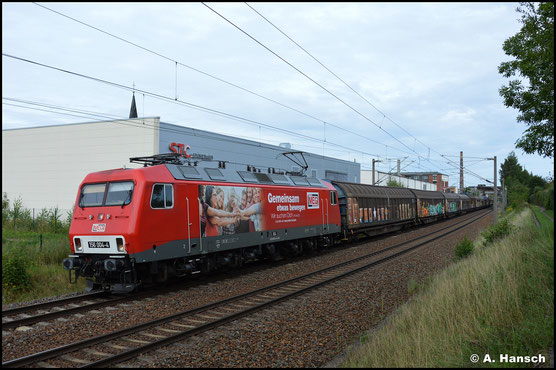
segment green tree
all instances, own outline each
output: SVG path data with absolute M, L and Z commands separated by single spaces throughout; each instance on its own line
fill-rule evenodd
M 517 155 L 516 157 L 515 152 L 511 151 L 500 167 L 499 173 L 500 175 L 500 180 L 504 179 L 506 186 L 509 186 L 512 180 L 516 180 L 522 183 L 528 183 L 528 179 L 529 175 L 522 167 L 518 162 Z
M 531 173 L 529 180 L 529 188 L 531 189 L 540 188 L 544 189 L 548 184 L 547 181 L 540 176 L 536 175 L 534 175 Z
M 389 179 L 387 183 L 387 186 L 390 187 L 404 187 L 401 183 L 393 179 Z
M 2 206 L 2 228 L 8 222 L 10 215 L 10 211 L 9 200 L 6 193 L 4 192 L 3 191 Z
M 17 227 L 18 217 L 19 219 L 24 210 L 23 203 L 22 199 L 19 197 L 18 199 L 14 200 L 12 209 L 10 211 L 10 215 L 13 221 L 13 225 L 14 229 Z
M 547 181 L 538 175 L 534 175 L 523 168 L 518 162 L 518 160 L 514 152 L 512 151 L 500 166 L 500 178 L 503 179 L 508 190 L 508 203 L 514 207 L 526 201 L 538 198 L 541 195 L 534 195 L 547 187 Z M 548 198 L 548 192 L 546 196 Z
M 516 141 L 516 146 L 529 154 L 537 153 L 545 157 L 554 157 L 554 3 L 548 2 L 533 3 L 529 2 L 522 4 L 515 10 L 522 14 L 521 21 L 523 25 L 519 32 L 505 41 L 502 47 L 506 54 L 516 58 L 514 60 L 501 63 L 497 69 L 506 79 L 517 74 L 522 78 L 509 81 L 509 86 L 502 86 L 499 91 L 504 100 L 505 106 L 515 108 L 521 111 L 516 120 L 523 122 L 529 126 L 524 132 L 524 136 Z
M 507 198 L 508 204 L 515 208 L 529 199 L 530 190 L 527 185 L 523 184 L 518 180 L 514 180 L 516 181 L 511 182 L 508 187 L 508 193 Z

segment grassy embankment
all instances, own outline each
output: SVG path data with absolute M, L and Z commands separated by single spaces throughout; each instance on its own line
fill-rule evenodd
M 548 215 L 554 220 L 554 210 L 545 209 L 544 212 L 545 213 Z
M 349 354 L 342 367 L 514 367 L 533 366 L 533 363 L 499 363 L 500 353 L 512 356 L 533 356 L 540 353 L 549 361 L 548 348 L 554 345 L 554 223 L 536 210 L 542 227 L 536 227 L 530 209 L 523 209 L 508 216 L 513 226 L 508 236 L 495 242 L 487 242 L 488 232 L 484 232 L 474 243 L 474 251 L 470 256 L 450 266 L 426 284 L 410 303 L 403 305 L 384 327 L 363 340 L 363 344 Z M 497 362 L 483 363 L 486 353 Z M 470 359 L 473 354 L 479 355 L 479 362 L 473 363 Z
M 43 238 L 42 249 L 40 245 L 40 237 L 41 233 L 29 231 L 18 231 L 11 229 L 2 229 L 2 305 L 14 302 L 25 301 L 77 291 L 82 291 L 85 287 L 85 280 L 81 277 L 77 284 L 69 284 L 68 272 L 62 268 L 62 261 L 70 252 L 68 233 L 42 233 Z

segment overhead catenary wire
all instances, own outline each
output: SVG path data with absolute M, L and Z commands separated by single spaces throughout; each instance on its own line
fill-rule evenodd
M 391 119 L 384 113 L 374 105 L 340 77 L 303 47 L 289 36 L 283 31 L 259 12 L 246 2 L 245 4 L 275 28 L 282 34 L 296 45 L 307 54 L 314 60 L 334 76 L 339 80 L 347 87 L 381 114 L 383 117 L 388 119 L 397 126 L 410 136 L 418 140 L 410 133 Z
M 258 126 L 262 126 L 266 128 L 287 133 L 288 134 L 323 143 L 323 140 L 306 135 L 297 133 L 292 131 L 275 127 L 271 125 L 238 116 L 184 101 L 170 97 L 123 85 L 113 82 L 71 71 L 23 58 L 4 53 L 1 55 L 21 61 L 48 68 L 80 77 L 88 79 L 114 87 L 131 91 L 135 90 L 137 92 L 172 103 L 183 105 L 193 109 L 197 109 L 209 113 L 218 115 L 227 118 L 236 120 L 245 123 Z M 326 141 L 326 144 L 343 148 L 371 156 L 377 157 L 378 155 L 347 147 L 330 141 Z
M 205 6 L 226 21 L 250 38 L 271 53 L 308 79 L 331 95 L 343 104 L 365 119 L 370 122 L 392 138 L 416 154 L 420 157 L 420 155 L 404 143 L 377 124 L 369 118 L 343 100 L 326 88 L 292 64 L 275 52 L 262 43 L 238 26 L 206 4 L 202 3 Z
M 96 114 L 93 116 L 87 116 L 87 111 L 81 111 L 76 109 L 72 109 L 52 106 L 52 109 L 65 110 L 67 111 L 82 112 L 83 115 L 72 114 L 51 110 L 36 108 L 8 103 L 2 103 L 5 105 L 15 106 L 21 108 L 37 110 L 46 112 L 83 118 L 99 119 L 97 117 L 108 118 L 112 120 L 116 119 L 114 123 L 131 127 L 152 130 L 158 130 L 162 132 L 183 134 L 182 130 L 165 127 L 156 127 L 147 123 L 139 123 L 125 122 L 129 119 L 125 117 L 112 116 L 100 114 Z M 228 139 L 216 137 L 211 135 L 205 135 L 195 132 L 192 136 L 207 138 L 218 141 L 224 141 Z M 202 147 L 202 148 L 211 150 L 216 149 L 229 153 L 238 154 L 242 154 L 242 153 L 224 149 L 221 147 L 214 148 L 207 146 Z M 27 101 L 26 104 L 42 106 L 46 106 L 47 104 L 33 102 Z M 258 144 L 250 143 L 243 143 L 246 145 L 258 146 Z M 2 97 L 6 100 L 19 100 L 17 99 L 13 99 Z M 274 157 L 263 157 L 261 158 L 274 159 Z
M 306 74 L 275 52 L 231 21 L 206 4 L 202 3 L 205 6 L 223 19 L 244 34 L 268 51 L 298 72 L 331 95 L 359 115 L 376 126 L 381 130 L 417 155 L 419 160 L 422 158 L 432 164 L 433 164 L 430 158 L 425 157 L 416 152 L 387 131 L 363 114 L 344 101 Z M 431 149 L 416 138 L 412 136 L 416 140 L 429 149 L 430 154 Z M 436 153 L 440 155 L 436 150 L 432 149 Z M 471 173 L 472 175 L 477 176 L 476 174 Z M 456 162 L 450 161 L 454 164 Z M 484 179 L 483 177 L 479 176 L 481 178 Z M 395 121 L 389 119 L 393 122 Z
M 39 4 L 35 3 L 37 5 L 60 15 L 68 18 L 99 31 L 128 43 L 144 50 L 155 54 L 161 57 L 171 61 L 175 63 L 177 67 L 178 62 L 179 64 L 203 74 L 221 81 L 222 82 L 238 88 L 273 102 L 289 109 L 291 109 L 307 116 L 318 120 L 327 123 L 332 126 L 371 141 L 377 143 L 377 141 L 367 138 L 357 133 L 357 134 L 353 132 L 333 124 L 317 118 L 300 111 L 268 98 L 241 87 L 237 85 L 232 84 L 229 82 L 208 74 L 202 71 L 174 60 L 152 50 L 144 47 L 140 45 L 129 41 L 125 39 L 85 23 L 56 11 Z M 437 167 L 432 161 L 438 162 L 435 160 L 430 160 L 422 156 L 401 142 L 391 135 L 391 136 L 418 156 L 419 159 L 422 158 L 426 160 L 430 163 Z M 359 152 L 364 153 L 356 149 L 349 148 L 341 146 L 355 152 Z M 381 155 L 365 153 L 369 155 L 374 156 L 381 158 Z M 399 151 L 404 152 L 403 150 L 397 148 L 391 147 L 392 148 Z M 213 114 L 227 114 L 222 112 L 219 113 L 213 112 Z M 238 120 L 245 122 L 241 116 Z M 394 123 L 389 117 L 383 116 L 390 120 Z M 388 149 L 388 145 L 380 143 L 380 144 L 385 145 Z M 235 118 L 227 117 L 226 118 L 233 119 Z M 204 108 L 196 108 L 202 110 Z M 409 135 L 413 136 L 412 135 L 406 131 Z M 422 142 L 415 138 L 417 141 Z M 176 91 L 176 97 L 177 95 L 177 89 Z M 378 110 L 375 106 L 374 108 Z M 455 164 L 457 165 L 459 169 L 459 165 Z M 177 76 L 177 69 L 176 74 Z
M 100 32 L 136 47 L 170 61 L 176 66 L 176 78 L 177 78 L 177 66 L 179 65 L 211 78 L 258 97 L 310 118 L 329 125 L 336 128 L 378 144 L 384 145 L 388 148 L 388 145 L 384 144 L 360 134 L 354 132 L 342 127 L 292 107 L 258 93 L 235 84 L 191 66 L 155 51 L 128 40 L 124 38 L 111 33 L 60 12 L 45 6 L 37 3 L 32 3 L 38 6 L 90 28 Z M 175 94 L 177 98 L 177 79 L 176 79 L 175 86 Z M 403 152 L 401 149 L 390 146 L 393 149 Z
M 77 113 L 86 116 L 83 118 L 89 118 L 96 119 L 101 118 L 116 119 L 125 119 L 125 117 L 122 117 L 105 113 L 101 113 L 88 111 L 80 109 L 68 108 L 45 103 L 36 102 L 25 100 L 6 97 L 2 97 L 3 100 L 24 104 L 33 105 L 75 113 Z M 20 107 L 32 109 L 38 109 L 24 106 L 18 106 Z M 51 113 L 66 114 L 60 112 L 50 111 Z M 13 105 L 15 104 L 4 103 L 2 104 L 9 105 Z
M 178 64 L 209 77 L 249 93 L 276 104 L 304 115 L 311 118 L 358 136 L 370 141 L 384 145 L 388 149 L 388 145 L 378 142 L 360 134 L 351 131 L 334 124 L 318 118 L 269 98 L 217 77 L 183 63 L 157 52 L 121 37 L 67 15 L 37 3 L 33 3 L 36 5 L 64 17 L 122 41 L 165 59 L 173 62 L 176 66 L 176 77 L 177 75 L 177 66 Z M 402 143 L 394 137 L 396 140 L 416 154 L 420 161 L 421 155 Z M 407 154 L 411 154 L 401 149 L 390 146 L 392 148 Z M 436 166 L 429 158 L 421 157 L 430 163 Z M 394 121 L 379 111 L 383 116 L 387 118 L 395 124 L 398 125 Z M 414 139 L 422 144 L 415 136 Z M 379 155 L 375 156 L 379 158 L 384 157 Z M 376 109 L 371 103 L 367 101 L 367 102 Z M 408 134 L 413 137 L 411 134 L 404 130 Z M 382 129 L 381 124 L 378 128 Z M 177 80 L 176 82 L 176 90 L 177 88 Z M 176 98 L 177 96 L 177 89 L 176 91 Z
M 26 100 L 3 97 L 2 99 L 4 100 L 43 107 L 46 107 L 57 110 L 51 110 L 36 108 L 8 103 L 2 103 L 5 105 L 14 106 L 27 109 L 40 110 L 51 113 L 65 115 L 73 116 L 81 118 L 86 118 L 95 119 L 102 118 L 114 120 L 127 120 L 127 117 L 95 112 L 79 109 L 63 107 L 44 103 L 30 101 Z M 140 125 L 133 124 L 133 127 L 150 129 L 155 130 L 159 130 L 163 132 L 174 133 L 183 133 L 181 130 L 164 127 L 157 128 L 147 123 L 143 123 Z M 213 136 L 196 133 L 193 136 L 209 138 L 216 140 L 225 140 Z M 240 135 L 235 137 L 256 141 L 257 138 L 250 136 Z M 338 152 L 349 153 L 356 151 L 355 149 L 346 150 L 336 149 L 330 149 Z M 320 149 L 320 147 L 315 146 L 311 146 L 307 144 L 298 144 L 306 147 Z M 70 114 L 56 111 L 59 110 L 77 113 L 81 115 Z M 264 140 L 268 143 L 278 144 L 281 141 Z M 114 122 L 120 124 L 126 124 L 123 122 Z M 236 153 L 238 152 L 227 151 L 231 153 Z M 220 150 L 225 150 L 221 148 L 217 148 Z M 297 142 L 292 144 L 297 145 Z
M 82 118 L 98 119 L 100 117 L 110 119 L 116 124 L 137 128 L 153 130 L 158 130 L 162 132 L 184 134 L 182 130 L 166 127 L 154 127 L 156 126 L 144 122 L 140 123 L 126 122 L 129 118 L 122 116 L 118 116 L 105 113 L 94 112 L 72 108 L 58 106 L 51 104 L 30 101 L 26 100 L 3 97 L 3 100 L 18 102 L 23 104 L 34 105 L 42 107 L 48 107 L 55 110 L 43 109 L 3 102 L 3 104 L 28 109 L 43 111 L 56 114 L 72 116 Z M 205 145 L 197 148 L 212 150 L 218 150 L 233 154 L 243 154 L 243 153 L 225 149 L 221 146 L 213 147 Z M 202 137 L 218 141 L 225 141 L 229 139 L 216 137 L 212 135 L 204 135 L 196 131 L 193 136 L 198 137 Z M 80 115 L 56 111 L 57 110 L 67 111 L 84 114 Z M 251 145 L 258 146 L 258 143 L 244 143 L 244 145 Z M 273 159 L 275 157 L 259 156 L 261 158 Z M 243 165 L 244 163 L 229 162 L 228 163 L 240 165 Z M 241 137 L 253 140 L 256 138 L 250 137 Z M 275 168 L 279 170 L 287 171 L 287 169 L 281 168 Z
M 430 155 L 431 148 L 410 133 L 400 125 L 393 120 L 369 101 L 335 73 L 294 40 L 278 27 L 250 5 L 246 1 L 245 4 L 261 17 L 292 42 L 307 54 L 314 60 L 340 81 L 353 92 L 366 102 L 378 112 L 383 115 L 383 119 L 386 118 L 397 126 L 410 136 L 427 148 L 428 148 L 429 154 Z M 236 25 L 232 23 L 218 13 L 216 12 L 219 15 L 237 28 L 239 29 Z M 304 75 L 316 83 L 316 82 L 307 76 L 303 72 L 302 74 Z M 290 64 L 279 56 L 277 56 L 281 59 Z M 438 154 L 440 154 L 433 149 L 432 150 Z M 377 127 L 382 129 L 381 125 Z M 267 48 L 271 52 L 276 55 L 276 54 Z M 430 161 L 429 159 L 422 157 L 425 159 Z M 240 30 L 245 33 L 241 28 Z M 473 174 L 475 176 L 479 175 Z M 298 69 L 294 67 L 296 70 Z
M 47 109 L 35 108 L 21 105 L 8 103 L 3 102 L 2 104 L 4 105 L 22 108 L 53 113 L 64 115 L 81 118 L 98 119 L 99 116 L 82 115 L 74 114 L 69 113 L 59 112 L 52 110 Z

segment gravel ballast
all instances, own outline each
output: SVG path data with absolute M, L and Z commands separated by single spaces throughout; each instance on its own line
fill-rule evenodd
M 408 299 L 408 283 L 410 279 L 421 282 L 428 276 L 451 263 L 455 246 L 465 235 L 474 239 L 481 230 L 492 223 L 492 216 L 486 216 L 450 238 L 444 238 L 397 259 L 339 281 L 246 318 L 238 320 L 218 329 L 154 351 L 119 365 L 127 367 L 322 367 L 366 331 L 382 320 Z M 207 284 L 157 297 L 117 306 L 116 310 L 102 310 L 98 313 L 86 313 L 84 317 L 73 317 L 68 321 L 54 321 L 44 325 L 34 325 L 31 330 L 3 332 L 2 355 L 3 361 L 106 333 L 192 308 L 268 285 L 319 269 L 419 235 L 424 235 L 447 224 L 439 223 L 425 228 L 351 248 L 223 280 L 217 283 Z M 109 347 L 102 346 L 98 351 L 107 352 Z

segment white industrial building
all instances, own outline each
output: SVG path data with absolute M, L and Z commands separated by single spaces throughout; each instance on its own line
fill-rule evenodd
M 286 146 L 276 146 L 195 129 L 161 122 L 159 117 L 79 123 L 18 129 L 2 130 L 2 191 L 6 193 L 11 203 L 20 197 L 24 207 L 37 210 L 57 207 L 61 210 L 69 211 L 73 208 L 79 185 L 87 174 L 96 171 L 125 167 L 130 168 L 142 165 L 130 163 L 129 158 L 154 155 L 189 146 L 188 153 L 203 166 L 203 160 L 227 160 L 229 166 L 237 166 L 237 170 L 245 170 L 245 165 L 251 165 L 263 170 L 274 168 L 289 171 L 301 169 L 280 153 L 292 151 Z M 304 156 L 308 167 L 306 172 L 307 176 L 360 183 L 360 164 L 305 152 Z

